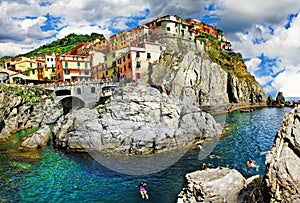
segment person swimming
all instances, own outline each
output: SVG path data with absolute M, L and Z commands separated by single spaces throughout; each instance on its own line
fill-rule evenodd
M 247 166 L 251 168 L 255 168 L 257 166 L 254 164 L 254 160 L 250 159 L 247 161 Z
M 148 185 L 146 183 L 142 182 L 141 181 L 139 185 L 138 188 L 139 186 L 139 191 L 143 199 L 145 198 L 148 199 L 149 198 L 147 192 L 146 188 L 144 188 Z

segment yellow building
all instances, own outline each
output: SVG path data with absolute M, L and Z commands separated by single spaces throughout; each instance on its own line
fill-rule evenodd
M 104 63 L 100 66 L 98 68 L 98 74 L 96 75 L 102 79 L 110 79 L 114 78 L 115 75 L 117 71 L 116 57 L 116 53 L 114 52 L 110 53 L 109 53 L 104 56 Z

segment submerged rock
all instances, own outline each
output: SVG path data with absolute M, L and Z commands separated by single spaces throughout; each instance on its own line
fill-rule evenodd
M 55 130 L 56 142 L 57 146 L 61 146 L 70 150 L 80 151 L 93 150 L 105 150 L 131 154 L 141 154 L 158 150 L 165 150 L 188 145 L 193 140 L 197 139 L 220 136 L 221 132 L 221 126 L 217 124 L 211 115 L 204 112 L 199 108 L 189 105 L 184 105 L 175 98 L 161 93 L 157 89 L 146 86 L 139 85 L 137 86 L 128 86 L 124 87 L 114 95 L 110 102 L 105 105 L 104 109 L 97 110 L 93 109 L 83 109 L 72 112 L 75 119 L 68 120 L 68 117 L 62 125 Z

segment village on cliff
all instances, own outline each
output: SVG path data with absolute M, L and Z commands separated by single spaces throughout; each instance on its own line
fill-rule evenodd
M 132 80 L 137 80 L 147 75 L 151 69 L 153 64 L 159 59 L 161 52 L 166 49 L 166 44 L 161 43 L 161 39 L 168 37 L 179 38 L 192 41 L 196 43 L 200 46 L 204 46 L 201 38 L 205 37 L 212 36 L 219 41 L 220 46 L 223 51 L 235 56 L 237 54 L 231 49 L 231 45 L 226 36 L 221 30 L 203 22 L 193 19 L 183 19 L 175 15 L 166 15 L 168 16 L 159 17 L 152 21 L 127 31 L 123 31 L 110 37 L 109 40 L 105 39 L 97 39 L 93 41 L 80 43 L 70 52 L 60 55 L 55 53 L 51 53 L 44 56 L 37 56 L 30 58 L 22 56 L 10 58 L 4 61 L 0 66 L 1 69 L 0 78 L 3 83 L 22 83 L 20 84 L 32 83 L 37 84 L 47 82 L 66 82 L 83 81 L 103 79 L 113 79 L 118 80 L 121 78 Z

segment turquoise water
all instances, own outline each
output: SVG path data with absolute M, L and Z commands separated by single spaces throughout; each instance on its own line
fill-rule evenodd
M 184 184 L 183 176 L 187 173 L 200 169 L 203 162 L 207 163 L 209 167 L 224 166 L 237 169 L 246 177 L 258 174 L 263 175 L 265 168 L 265 155 L 266 151 L 271 149 L 275 135 L 281 124 L 283 115 L 289 112 L 291 108 L 263 108 L 250 113 L 246 113 L 234 112 L 229 114 L 217 115 L 215 117 L 218 122 L 225 123 L 226 132 L 215 146 L 209 156 L 205 157 L 201 157 L 201 149 L 196 149 L 188 151 L 179 161 L 170 167 L 158 173 L 141 176 L 133 176 L 121 174 L 110 170 L 102 166 L 87 154 L 81 154 L 67 153 L 53 149 L 49 146 L 39 152 L 42 158 L 29 159 L 25 156 L 16 150 L 11 150 L 11 144 L 7 143 L 0 143 L 0 150 L 1 154 L 0 161 L 0 202 L 104 202 L 133 203 L 144 202 L 167 203 L 175 202 L 178 194 Z M 140 181 L 144 181 L 148 183 L 149 200 L 145 200 L 141 199 L 136 186 Z M 255 169 L 250 169 L 246 167 L 246 161 L 250 158 L 254 159 L 258 167 Z

